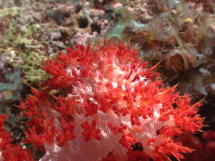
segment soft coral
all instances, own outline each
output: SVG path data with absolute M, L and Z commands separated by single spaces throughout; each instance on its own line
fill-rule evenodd
M 48 60 L 45 64 L 44 69 L 51 75 L 49 79 L 42 83 L 43 89 L 40 91 L 33 88 L 33 96 L 29 96 L 20 106 L 25 111 L 23 114 L 31 118 L 28 124 L 29 131 L 26 131 L 26 143 L 31 143 L 37 146 L 45 145 L 46 153 L 40 161 L 50 161 L 54 160 L 61 161 L 99 161 L 103 159 L 116 160 L 113 156 L 117 156 L 117 160 L 135 160 L 135 156 L 143 160 L 147 160 L 152 157 L 155 160 L 168 160 L 169 155 L 175 156 L 178 160 L 184 157 L 182 153 L 191 152 L 191 149 L 185 147 L 181 144 L 174 141 L 174 137 L 186 132 L 193 133 L 200 130 L 202 125 L 202 120 L 198 114 L 197 104 L 193 106 L 190 104 L 189 95 L 182 96 L 174 92 L 176 87 L 168 88 L 163 87 L 163 83 L 158 78 L 158 73 L 153 72 L 155 67 L 148 68 L 147 63 L 142 61 L 138 55 L 137 51 L 121 44 L 103 44 L 105 45 L 86 46 L 78 45 L 73 49 L 67 49 L 67 53 L 61 53 L 52 60 Z M 143 150 L 139 153 L 133 152 L 133 147 L 138 141 L 141 145 Z M 55 95 L 51 94 L 55 91 Z
M 18 144 L 14 143 L 13 142 L 12 144 L 13 140 L 9 132 L 4 128 L 4 124 L 6 117 L 5 115 L 1 115 L 0 118 L 0 160 L 3 161 L 33 161 L 32 155 L 30 151 L 31 150 L 25 149 Z

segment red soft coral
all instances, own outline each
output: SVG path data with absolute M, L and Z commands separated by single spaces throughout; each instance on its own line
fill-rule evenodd
M 86 46 L 78 45 L 73 49 L 67 49 L 66 53 L 61 52 L 52 60 L 48 60 L 45 64 L 44 69 L 50 74 L 50 78 L 42 83 L 43 90 L 40 91 L 33 88 L 33 95 L 28 97 L 20 106 L 25 112 L 23 114 L 29 117 L 28 127 L 29 131 L 26 131 L 26 143 L 31 143 L 37 146 L 45 145 L 46 153 L 40 161 L 90 161 L 111 160 L 123 161 L 132 160 L 147 160 L 152 157 L 155 160 L 168 160 L 168 155 L 173 155 L 179 160 L 183 158 L 183 154 L 192 151 L 179 143 L 174 141 L 174 137 L 186 132 L 193 133 L 200 130 L 202 125 L 202 120 L 197 113 L 199 104 L 190 105 L 189 95 L 181 96 L 175 92 L 175 87 L 169 88 L 163 87 L 163 83 L 158 79 L 158 73 L 153 72 L 155 67 L 148 68 L 147 63 L 142 61 L 138 55 L 137 51 L 121 44 L 106 44 L 101 46 L 97 44 L 93 49 L 90 45 Z M 134 148 L 137 142 L 140 149 Z M 131 159 L 131 156 L 137 157 Z M 55 93 L 55 95 L 49 93 Z
M 184 161 L 188 161 L 186 160 L 193 161 L 211 161 L 215 160 L 215 132 L 211 130 L 209 130 L 202 134 L 197 136 L 189 134 L 184 134 L 177 139 L 177 140 L 181 142 L 188 147 L 194 149 L 193 153 L 189 154 L 187 154 L 183 160 Z
M 4 127 L 4 124 L 6 117 L 5 115 L 1 115 L 0 118 L 0 160 L 3 161 L 33 161 L 32 155 L 30 151 L 30 150 L 22 148 L 19 144 L 12 143 L 13 140 L 9 133 Z

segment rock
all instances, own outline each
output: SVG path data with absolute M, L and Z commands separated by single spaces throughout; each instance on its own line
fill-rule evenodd
M 50 35 L 50 39 L 53 41 L 60 39 L 62 35 L 61 34 L 60 32 L 51 32 Z
M 62 12 L 60 10 L 56 9 L 54 10 L 52 10 L 47 13 L 49 19 L 50 18 L 52 20 L 58 25 L 62 24 L 64 21 L 64 16 Z

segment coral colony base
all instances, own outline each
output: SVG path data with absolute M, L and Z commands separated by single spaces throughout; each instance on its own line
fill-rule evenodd
M 190 104 L 190 99 L 188 95 L 181 96 L 175 92 L 175 87 L 165 88 L 162 82 L 158 78 L 158 74 L 153 71 L 156 66 L 149 68 L 146 62 L 142 62 L 138 55 L 137 51 L 121 44 L 108 44 L 104 43 L 104 45 L 89 46 L 76 45 L 74 49 L 67 49 L 66 53 L 61 52 L 53 59 L 46 62 L 44 68 L 45 71 L 50 74 L 49 78 L 41 84 L 41 90 L 32 88 L 32 95 L 28 96 L 26 100 L 19 105 L 23 111 L 22 115 L 27 116 L 29 119 L 25 133 L 25 137 L 22 142 L 26 144 L 31 144 L 38 149 L 44 149 L 44 155 L 39 161 L 148 161 L 152 160 L 157 161 L 168 161 L 170 157 L 174 157 L 178 160 L 183 159 L 183 153 L 190 153 L 192 150 L 184 146 L 179 142 L 174 141 L 174 138 L 184 133 L 194 133 L 201 130 L 203 120 L 197 113 L 200 102 L 193 105 Z M 33 161 L 31 151 L 16 144 L 11 144 L 12 140 L 9 134 L 4 128 L 4 124 L 5 116 L 1 115 L 1 140 L 0 144 L 1 152 L 1 161 Z

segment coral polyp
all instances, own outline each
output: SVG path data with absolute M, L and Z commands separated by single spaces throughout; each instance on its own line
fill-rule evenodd
M 32 95 L 20 104 L 20 108 L 25 112 L 21 114 L 30 118 L 27 124 L 28 130 L 25 131 L 25 138 L 23 142 L 33 144 L 36 148 L 45 148 L 45 154 L 39 161 L 128 161 L 141 160 L 146 161 L 152 159 L 156 161 L 163 161 L 170 160 L 170 155 L 179 160 L 183 158 L 183 153 L 189 153 L 193 151 L 189 148 L 185 147 L 179 142 L 175 142 L 174 138 L 184 133 L 194 133 L 201 130 L 203 119 L 197 114 L 200 101 L 192 105 L 191 104 L 189 95 L 180 95 L 175 91 L 175 87 L 164 87 L 163 83 L 159 78 L 159 74 L 153 71 L 157 66 L 151 67 L 138 56 L 138 51 L 122 44 L 104 44 L 102 45 L 89 46 L 77 45 L 72 49 L 67 49 L 66 53 L 61 52 L 54 58 L 47 61 L 44 66 L 44 70 L 51 76 L 41 84 L 41 90 L 32 88 Z

